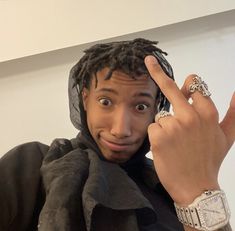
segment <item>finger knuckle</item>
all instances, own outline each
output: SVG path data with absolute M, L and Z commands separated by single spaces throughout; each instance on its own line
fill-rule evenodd
M 192 83 L 194 78 L 198 75 L 195 74 L 191 74 L 187 76 L 184 83 L 186 85 L 188 85 Z
M 186 128 L 191 128 L 193 126 L 197 126 L 200 122 L 200 120 L 196 112 L 192 113 L 185 113 L 185 115 L 183 119 L 183 122 L 180 123 L 183 123 Z
M 150 139 L 151 149 L 154 152 L 158 152 L 164 149 L 165 146 L 166 148 L 166 144 L 167 145 L 165 136 L 156 136 L 158 137 L 154 137 L 154 139 Z
M 156 127 L 154 123 L 151 123 L 148 127 L 148 133 L 151 133 L 154 129 Z
M 206 110 L 203 114 L 203 117 L 208 121 L 214 122 L 219 120 L 219 114 L 217 110 L 218 109 L 213 108 L 211 109 Z
M 148 134 L 150 142 L 153 141 L 161 139 L 163 136 L 161 129 L 160 130 L 158 125 L 157 127 L 155 123 L 151 124 L 150 124 L 148 128 Z

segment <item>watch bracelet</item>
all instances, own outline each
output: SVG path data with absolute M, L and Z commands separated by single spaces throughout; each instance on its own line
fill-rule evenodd
M 176 205 L 175 204 L 176 213 L 178 218 L 180 222 L 193 228 L 199 229 L 200 231 L 200 223 L 199 216 L 197 212 L 196 208 L 189 208 L 179 207 Z
M 227 225 L 217 230 L 220 231 L 232 231 L 232 228 L 230 224 L 228 223 Z

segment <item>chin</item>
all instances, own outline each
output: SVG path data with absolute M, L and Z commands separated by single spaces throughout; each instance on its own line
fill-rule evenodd
M 124 163 L 128 161 L 132 156 L 133 155 L 128 154 L 130 155 L 126 154 L 127 155 L 119 153 L 115 152 L 116 153 L 104 153 L 103 155 L 106 160 L 113 163 Z

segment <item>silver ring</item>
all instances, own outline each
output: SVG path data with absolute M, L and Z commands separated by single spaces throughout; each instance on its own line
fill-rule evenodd
M 157 122 L 162 118 L 169 116 L 171 116 L 171 113 L 167 111 L 163 110 L 158 113 L 157 114 L 155 117 L 155 121 Z
M 212 95 L 211 94 L 208 89 L 208 85 L 200 78 L 202 77 L 196 76 L 193 79 L 193 83 L 189 85 L 189 92 L 194 93 L 195 91 L 199 91 L 202 95 L 206 97 L 207 95 L 208 97 Z

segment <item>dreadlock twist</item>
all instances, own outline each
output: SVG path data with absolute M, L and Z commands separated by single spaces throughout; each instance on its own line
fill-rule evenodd
M 138 38 L 130 41 L 125 41 L 113 42 L 102 44 L 97 44 L 84 51 L 86 53 L 79 61 L 76 65 L 76 69 L 73 75 L 75 84 L 79 85 L 80 93 L 84 87 L 89 89 L 92 78 L 97 75 L 96 73 L 106 67 L 108 67 L 109 71 L 105 79 L 111 78 L 113 71 L 118 70 L 122 72 L 135 79 L 139 76 L 144 74 L 149 76 L 149 73 L 146 67 L 144 62 L 144 58 L 148 55 L 154 55 L 158 60 L 161 66 L 167 75 L 173 79 L 173 72 L 171 67 L 163 55 L 167 55 L 167 53 L 163 51 L 156 46 L 159 42 L 147 40 L 142 38 Z M 159 90 L 159 94 L 157 96 L 160 101 L 159 105 L 159 109 L 169 110 L 169 102 Z

